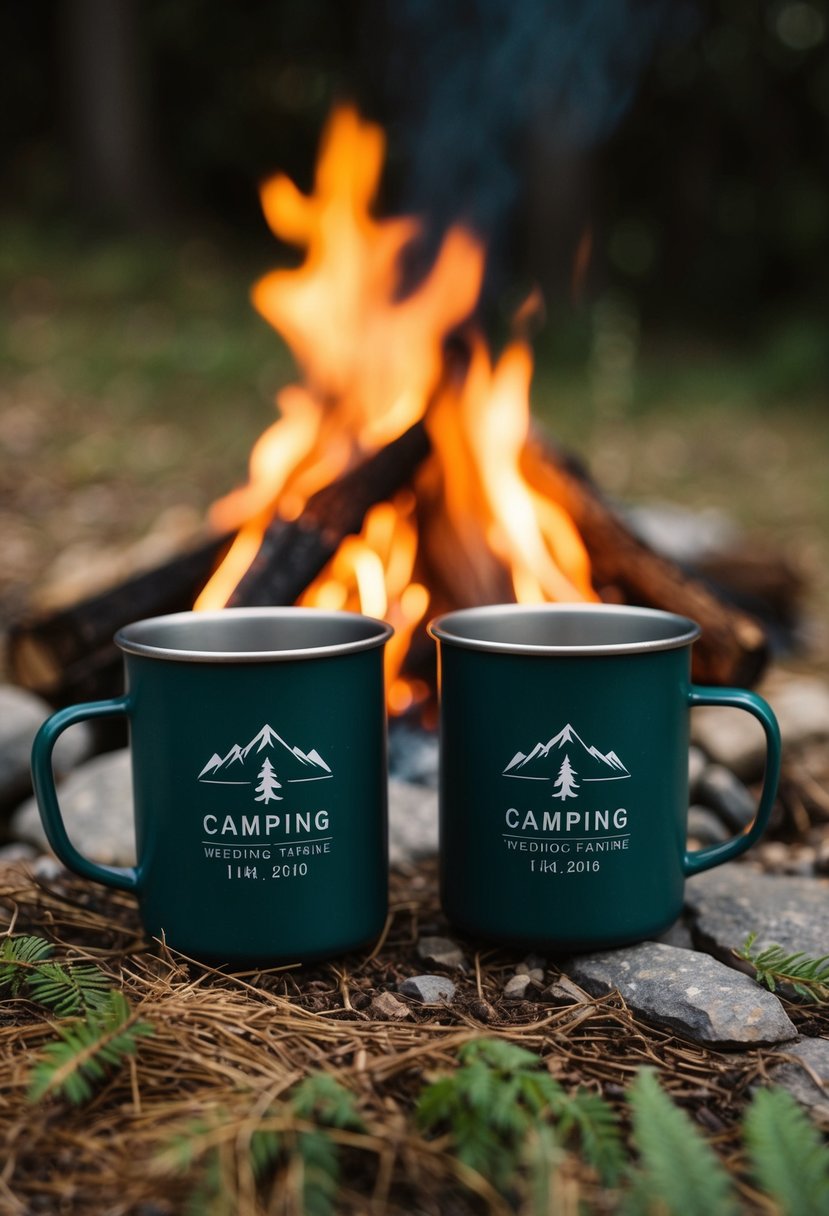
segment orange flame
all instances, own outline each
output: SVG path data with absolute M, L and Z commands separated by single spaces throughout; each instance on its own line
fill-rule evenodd
M 274 516 L 297 519 L 310 495 L 423 418 L 434 450 L 409 489 L 368 512 L 359 537 L 349 537 L 299 600 L 304 605 L 358 610 L 389 620 L 397 631 L 385 650 L 390 709 L 400 713 L 425 695 L 425 685 L 400 674 L 412 637 L 431 607 L 511 596 L 523 601 L 594 599 L 588 559 L 577 530 L 564 509 L 527 482 L 520 469 L 530 424 L 531 353 L 525 340 L 513 340 L 494 365 L 481 334 L 471 331 L 469 367 L 451 382 L 446 375 L 445 339 L 469 318 L 478 301 L 484 270 L 484 250 L 476 237 L 460 225 L 449 230 L 427 275 L 406 293 L 401 258 L 421 231 L 413 218 L 377 219 L 373 214 L 385 153 L 385 135 L 349 107 L 335 110 L 323 138 L 312 194 L 306 196 L 281 174 L 265 183 L 261 195 L 266 218 L 275 236 L 306 248 L 301 267 L 269 273 L 253 287 L 253 305 L 289 342 L 304 380 L 277 395 L 280 417 L 262 435 L 251 452 L 248 483 L 214 504 L 210 520 L 219 529 L 238 532 L 230 552 L 197 601 L 197 609 L 224 605 L 257 552 L 265 528 Z M 538 313 L 537 299 L 525 313 Z

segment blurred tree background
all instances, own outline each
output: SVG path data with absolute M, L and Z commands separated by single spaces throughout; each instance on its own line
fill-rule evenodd
M 231 5 L 192 0 L 6 0 L 0 21 L 4 84 L 0 210 L 1 352 L 9 369 L 0 386 L 0 523 L 14 539 L 0 591 L 36 580 L 39 560 L 81 537 L 118 544 L 169 510 L 202 508 L 242 476 L 249 443 L 269 420 L 273 390 L 291 374 L 288 358 L 246 302 L 251 279 L 295 252 L 279 249 L 260 215 L 256 186 L 278 168 L 308 188 L 321 127 L 334 99 L 350 96 L 387 128 L 390 141 L 383 207 L 426 213 L 426 249 L 458 214 L 486 234 L 492 253 L 484 308 L 495 335 L 533 282 L 544 288 L 550 317 L 540 341 L 535 409 L 589 454 L 608 489 L 623 496 L 661 495 L 732 508 L 753 526 L 782 528 L 789 537 L 829 518 L 823 475 L 827 439 L 829 259 L 829 0 L 442 0 L 242 0 Z M 785 497 L 755 491 L 758 465 L 773 479 L 796 466 Z

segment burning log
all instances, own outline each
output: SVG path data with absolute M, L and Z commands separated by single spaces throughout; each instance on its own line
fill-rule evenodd
M 747 686 L 757 682 L 769 659 L 768 638 L 760 622 L 713 594 L 705 584 L 637 539 L 605 500 L 585 469 L 537 437 L 526 453 L 526 475 L 536 488 L 551 495 L 571 514 L 590 556 L 593 584 L 603 600 L 663 609 L 690 617 L 702 627 L 702 634 L 693 651 L 693 678 L 700 683 Z
M 135 619 L 189 609 L 232 539 L 226 535 L 207 541 L 203 546 L 63 610 L 18 622 L 10 628 L 8 640 L 9 667 L 17 682 L 43 696 L 56 706 L 112 695 L 120 686 L 120 658 L 112 640 L 118 629 Z M 267 529 L 259 553 L 231 599 L 232 606 L 284 605 L 292 603 L 325 565 L 345 536 L 359 531 L 367 510 L 409 481 L 430 447 L 424 427 L 417 425 L 311 497 L 298 520 L 289 522 L 276 518 Z
M 366 514 L 370 507 L 393 496 L 394 492 L 407 483 L 430 450 L 429 440 L 423 425 L 416 424 L 354 469 L 320 490 L 309 499 L 298 519 L 289 523 L 276 516 L 266 530 L 256 557 L 229 600 L 230 607 L 292 604 L 330 560 L 345 537 L 359 532 Z

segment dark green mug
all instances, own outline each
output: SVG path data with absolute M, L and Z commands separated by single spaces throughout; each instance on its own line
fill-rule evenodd
M 115 639 L 125 658 L 127 691 L 123 697 L 74 706 L 55 713 L 40 729 L 33 746 L 33 779 L 44 827 L 55 854 L 72 870 L 97 882 L 137 893 L 145 929 L 187 955 L 230 965 L 265 964 L 333 955 L 364 944 L 380 934 L 387 911 L 387 765 L 382 650 L 392 631 L 385 623 L 355 614 L 293 608 L 260 608 L 169 615 L 130 624 Z M 134 869 L 101 865 L 79 854 L 67 836 L 56 794 L 50 757 L 59 734 L 75 722 L 124 714 L 129 724 L 138 865 Z
M 428 629 L 438 643 L 440 692 L 440 836 L 441 896 L 445 914 L 457 927 L 484 938 L 564 952 L 621 945 L 657 935 L 675 921 L 682 910 L 685 878 L 743 853 L 761 836 L 771 811 L 779 777 L 780 735 L 772 710 L 761 697 L 744 690 L 694 686 L 690 677 L 691 647 L 701 630 L 690 619 L 658 611 L 605 605 L 499 605 L 453 612 L 434 620 Z M 761 722 L 767 743 L 765 779 L 756 817 L 749 831 L 723 844 L 687 852 L 689 712 L 694 705 L 725 705 L 745 709 Z

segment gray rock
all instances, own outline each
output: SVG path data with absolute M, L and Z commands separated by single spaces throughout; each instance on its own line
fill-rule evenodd
M 399 721 L 392 721 L 389 732 L 389 765 L 391 774 L 394 778 L 404 782 L 425 785 L 435 788 L 438 782 L 439 746 L 437 735 L 419 727 Z
M 397 987 L 400 993 L 428 1005 L 441 1005 L 450 1003 L 455 994 L 456 988 L 455 984 L 445 976 L 427 975 L 421 975 L 406 979 Z
M 379 1020 L 400 1021 L 410 1018 L 411 1014 L 409 1007 L 402 1002 L 391 992 L 385 991 L 374 996 L 369 1007 L 371 1014 Z
M 829 739 L 829 686 L 821 680 L 810 677 L 797 676 L 793 677 L 787 676 L 772 683 L 767 690 L 767 695 L 778 719 L 784 746 L 798 747 L 813 741 Z
M 701 803 L 716 812 L 727 826 L 734 832 L 741 832 L 751 824 L 756 814 L 757 805 L 755 800 L 739 779 L 727 768 L 721 765 L 709 765 L 700 779 L 697 790 L 697 797 Z
M 567 965 L 567 974 L 589 993 L 598 996 L 616 988 L 633 1011 L 648 1021 L 666 1026 L 700 1044 L 718 1046 L 774 1043 L 795 1038 L 796 1031 L 778 998 L 746 976 L 732 970 L 709 956 L 660 943 L 648 942 L 637 946 L 576 958 Z
M 124 749 L 93 758 L 69 775 L 59 788 L 60 803 L 70 838 L 80 852 L 96 861 L 117 865 L 132 865 L 135 861 L 132 790 L 128 749 Z M 47 850 L 48 844 L 35 800 L 31 799 L 20 808 L 12 822 L 12 832 L 18 838 Z
M 754 781 L 762 775 L 765 757 L 765 739 L 761 725 L 747 712 L 726 707 L 701 707 L 694 710 L 691 719 L 692 739 L 711 760 L 729 769 L 744 781 Z M 693 792 L 692 797 L 697 797 L 697 792 Z
M 734 833 L 724 824 L 722 820 L 715 812 L 704 806 L 693 805 L 688 810 L 687 831 L 688 835 L 702 845 L 722 843 L 729 839 Z
M 38 851 L 35 847 L 25 843 L 20 842 L 16 842 L 0 847 L 0 864 L 12 864 L 32 861 L 38 857 Z
M 794 1059 L 775 1066 L 768 1073 L 770 1081 L 785 1088 L 811 1114 L 829 1116 L 829 1042 L 825 1039 L 804 1039 L 786 1048 L 786 1054 Z
M 690 912 L 696 938 L 724 962 L 735 963 L 732 951 L 741 947 L 750 932 L 757 933 L 756 950 L 775 942 L 790 952 L 802 951 L 817 958 L 827 952 L 827 909 L 829 905 L 829 882 L 817 878 L 785 877 L 760 873 L 744 864 L 730 863 L 690 879 L 686 885 L 686 905 Z
M 438 823 L 437 794 L 433 789 L 392 778 L 389 783 L 389 848 L 391 864 L 400 864 L 435 855 L 438 848 Z
M 692 801 L 696 799 L 699 782 L 708 763 L 708 758 L 705 753 L 701 748 L 694 746 L 689 747 L 689 796 Z
M 584 1003 L 590 1000 L 590 994 L 586 992 L 576 984 L 566 975 L 562 974 L 559 978 L 552 983 L 542 994 L 542 1000 L 557 1005 L 568 1005 Z
M 518 974 L 511 977 L 507 982 L 504 988 L 504 997 L 508 1000 L 522 1000 L 526 999 L 528 992 L 535 987 L 532 977 L 528 974 Z
M 12 686 L 0 685 L 0 812 L 10 811 L 31 793 L 30 764 L 32 743 L 37 730 L 52 712 L 51 707 L 40 698 L 29 692 Z M 59 776 L 68 772 L 88 754 L 91 747 L 91 732 L 88 724 L 79 724 L 68 729 L 57 742 L 54 753 L 55 770 Z
M 418 956 L 425 961 L 450 968 L 463 969 L 468 965 L 465 957 L 460 947 L 450 939 L 438 936 L 424 936 L 418 940 L 417 949 Z

